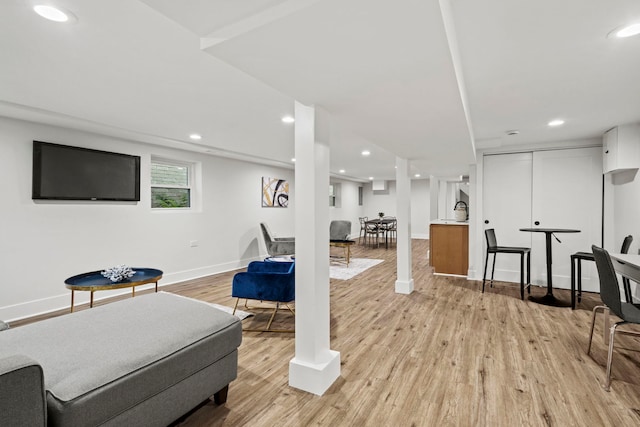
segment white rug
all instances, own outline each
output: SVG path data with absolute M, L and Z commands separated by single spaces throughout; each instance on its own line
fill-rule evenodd
M 216 308 L 231 314 L 233 313 L 233 307 L 229 307 L 213 303 L 207 303 L 210 305 Z M 248 317 L 253 315 L 253 313 L 246 312 L 241 310 L 237 309 L 234 315 L 242 320 L 243 320 Z
M 194 301 L 209 305 L 213 307 L 231 314 L 233 313 L 233 307 L 224 306 L 215 303 L 211 303 L 193 298 L 192 298 L 177 294 L 171 293 L 170 294 L 177 297 L 184 298 Z M 241 310 L 236 310 L 235 316 L 243 320 L 248 317 L 253 315 L 253 313 L 249 313 Z M 161 291 L 159 292 L 166 293 L 170 292 Z
M 343 263 L 332 262 L 330 265 L 330 278 L 342 280 L 348 280 L 370 268 L 384 261 L 380 259 L 354 258 L 350 258 L 349 268 Z

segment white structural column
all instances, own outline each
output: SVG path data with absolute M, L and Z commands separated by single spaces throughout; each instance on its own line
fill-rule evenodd
M 289 363 L 289 385 L 293 387 L 319 395 L 323 394 L 340 375 L 340 353 L 330 350 L 329 248 L 329 206 L 327 197 L 329 185 L 329 117 L 323 111 L 295 102 L 295 192 L 296 196 L 295 229 L 296 247 L 295 356 Z
M 395 285 L 395 289 L 396 293 L 409 294 L 413 292 L 414 288 L 414 282 L 412 275 L 411 226 L 411 181 L 409 175 L 409 161 L 400 157 L 396 157 L 396 188 L 397 210 L 397 279 Z

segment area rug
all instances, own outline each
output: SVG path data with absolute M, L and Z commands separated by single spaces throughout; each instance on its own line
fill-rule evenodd
M 209 305 L 213 307 L 226 312 L 233 315 L 233 307 L 230 307 L 204 301 L 193 298 L 190 298 L 182 295 L 171 293 L 172 295 L 180 297 L 185 298 L 205 304 Z M 242 320 L 250 316 L 253 316 L 253 313 L 246 312 L 241 310 L 236 310 L 234 315 Z M 167 293 L 169 292 L 161 291 L 163 293 Z
M 246 312 L 241 310 L 237 309 L 234 315 L 242 320 L 250 316 L 253 316 L 253 313 Z M 210 305 L 216 308 L 231 314 L 233 313 L 233 308 L 213 303 L 207 303 Z
M 332 262 L 330 265 L 330 278 L 341 280 L 348 280 L 370 268 L 384 261 L 380 259 L 351 258 L 348 267 L 343 263 Z

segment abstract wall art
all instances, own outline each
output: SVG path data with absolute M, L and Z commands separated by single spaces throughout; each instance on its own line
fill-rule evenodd
M 288 207 L 289 195 L 289 183 L 283 179 L 264 177 L 262 179 L 262 207 L 281 207 L 285 208 Z

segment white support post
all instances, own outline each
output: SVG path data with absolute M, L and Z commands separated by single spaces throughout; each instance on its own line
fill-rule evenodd
M 414 281 L 412 277 L 411 224 L 411 181 L 409 175 L 409 161 L 400 157 L 396 157 L 396 188 L 397 210 L 397 279 L 395 285 L 395 289 L 396 293 L 409 294 L 413 292 L 414 288 Z
M 330 349 L 329 246 L 329 206 L 327 197 L 329 185 L 329 119 L 326 113 L 296 102 L 295 107 L 295 190 L 296 198 L 295 227 L 296 249 L 295 356 L 289 363 L 289 385 L 296 388 L 321 396 L 340 375 L 340 353 Z

